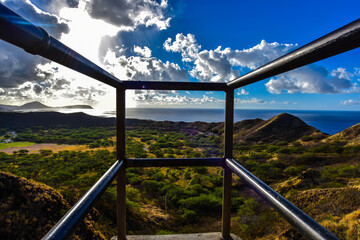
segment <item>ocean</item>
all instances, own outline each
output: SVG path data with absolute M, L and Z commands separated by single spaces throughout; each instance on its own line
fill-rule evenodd
M 279 110 L 257 109 L 235 109 L 234 116 L 235 122 L 247 119 L 252 119 L 259 118 L 265 120 L 267 120 L 281 113 L 288 113 L 298 117 L 309 125 L 314 127 L 325 133 L 332 135 L 356 124 L 360 122 L 360 111 L 339 111 L 293 110 Z M 171 121 L 178 121 L 191 122 L 195 121 L 214 122 L 224 122 L 225 114 L 223 109 L 202 109 L 168 108 L 128 108 L 126 111 L 126 118 L 146 119 L 160 121 L 168 120 Z M 105 117 L 115 117 L 115 111 L 106 112 L 95 110 L 81 110 L 88 114 Z M 77 111 L 73 109 L 71 110 L 60 111 L 67 113 Z
M 298 117 L 309 125 L 314 127 L 325 133 L 332 135 L 339 132 L 360 122 L 360 111 L 326 111 L 304 110 L 282 110 L 248 109 L 235 109 L 234 116 L 234 120 L 235 122 L 247 119 L 251 119 L 260 118 L 260 119 L 267 120 L 281 113 L 288 113 Z M 126 118 L 148 119 L 160 121 L 166 120 L 173 121 L 180 121 L 191 122 L 195 121 L 214 122 L 219 122 L 224 121 L 225 113 L 224 109 L 160 109 L 130 108 L 126 110 Z

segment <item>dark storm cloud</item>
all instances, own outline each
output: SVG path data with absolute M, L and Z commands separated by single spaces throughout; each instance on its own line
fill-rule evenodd
M 170 19 L 165 17 L 165 13 L 167 9 L 167 2 L 163 1 L 159 3 L 155 1 L 135 0 L 130 1 L 122 0 L 93 0 L 89 2 L 87 7 L 90 14 L 93 18 L 100 19 L 120 27 L 127 27 L 134 28 L 139 25 L 156 26 L 160 29 L 164 29 L 168 27 Z
M 42 63 L 46 61 L 40 57 L 32 55 L 19 48 L 5 42 L 0 41 L 0 88 L 13 88 L 18 86 L 28 81 L 34 81 L 38 79 L 37 75 L 36 66 L 37 64 Z
M 45 12 L 41 11 L 40 9 L 36 9 L 36 6 L 23 0 L 14 0 L 10 1 L 5 1 L 4 4 L 9 8 L 32 23 L 45 29 L 52 35 L 59 39 L 61 33 L 67 33 L 69 30 L 69 28 L 65 21 L 63 21 L 55 15 Z
M 39 85 L 35 85 L 33 86 L 33 90 L 36 94 L 40 94 L 43 90 L 43 88 Z
M 31 82 L 39 80 L 40 78 L 44 78 L 44 76 L 40 77 L 36 68 L 37 64 L 42 64 L 48 62 L 46 59 L 36 56 L 30 54 L 21 49 L 3 41 L 0 41 L 0 88 L 14 88 L 19 86 L 26 82 Z M 4 4 L 11 9 L 33 23 L 42 27 L 57 38 L 62 33 L 69 31 L 68 25 L 60 20 L 57 16 L 44 12 L 38 9 L 32 4 L 22 0 L 16 0 L 12 1 L 5 1 Z
M 66 87 L 70 85 L 70 81 L 69 81 L 65 79 L 60 79 L 56 80 L 52 87 L 52 89 L 57 90 L 62 90 L 66 88 Z

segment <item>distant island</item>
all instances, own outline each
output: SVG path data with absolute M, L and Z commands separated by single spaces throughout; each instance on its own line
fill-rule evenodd
M 51 107 L 41 103 L 37 101 L 33 101 L 19 106 L 11 105 L 1 105 L 0 103 L 0 111 L 3 112 L 11 112 L 31 110 L 48 110 L 67 109 L 94 109 L 89 105 L 71 105 L 55 107 Z

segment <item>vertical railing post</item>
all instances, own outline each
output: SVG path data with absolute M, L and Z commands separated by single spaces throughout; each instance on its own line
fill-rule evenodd
M 126 117 L 125 110 L 125 89 L 117 88 L 116 101 L 116 129 L 117 143 L 116 147 L 117 153 L 117 159 L 120 161 L 124 161 L 124 167 L 119 172 L 117 176 L 117 222 L 118 240 L 126 240 L 126 179 L 125 175 L 126 165 L 125 152 L 126 148 L 125 143 L 125 115 Z
M 231 170 L 227 166 L 226 164 L 223 164 L 224 169 L 223 186 L 223 194 L 222 217 L 222 236 L 224 240 L 230 239 L 230 232 L 231 210 L 231 194 L 232 174 Z M 233 146 L 233 133 L 234 111 L 234 90 L 226 90 L 225 116 L 225 127 L 224 140 L 225 146 L 224 161 L 226 161 L 226 158 L 232 158 Z

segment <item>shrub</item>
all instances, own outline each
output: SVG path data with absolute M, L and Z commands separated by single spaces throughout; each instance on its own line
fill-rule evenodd
M 299 165 L 301 166 L 291 166 L 285 169 L 284 172 L 287 176 L 296 176 L 300 173 L 306 170 L 308 168 L 304 165 Z
M 191 177 L 191 173 L 189 168 L 187 168 L 184 174 L 184 178 L 186 179 L 190 179 Z
M 128 199 L 134 202 L 140 202 L 141 200 L 141 195 L 139 190 L 135 188 L 129 187 L 127 187 L 126 190 L 126 195 Z
M 180 206 L 184 209 L 187 209 L 195 211 L 198 215 L 206 215 L 210 213 L 219 213 L 221 212 L 222 202 L 221 198 L 219 198 L 213 195 L 201 194 L 200 196 L 192 197 L 185 199 L 180 200 L 179 202 Z
M 130 178 L 129 177 L 128 182 L 132 185 L 137 185 L 141 184 L 142 180 L 137 176 L 134 176 Z
M 194 169 L 193 167 L 193 171 L 196 173 L 201 174 L 206 174 L 208 171 L 209 170 L 205 167 L 196 167 Z
M 304 141 L 304 142 L 313 140 L 314 139 L 310 136 L 308 135 L 306 135 L 302 137 L 301 140 Z
M 181 216 L 185 224 L 189 224 L 194 223 L 198 221 L 199 217 L 195 211 L 187 209 L 183 209 L 183 214 Z
M 165 179 L 165 175 L 163 173 L 159 172 L 155 174 L 150 177 L 151 180 L 159 181 L 163 181 Z

